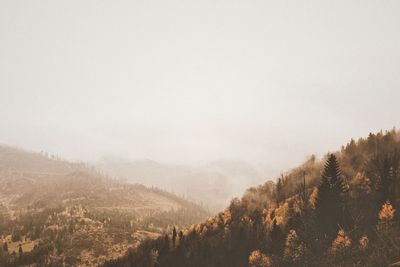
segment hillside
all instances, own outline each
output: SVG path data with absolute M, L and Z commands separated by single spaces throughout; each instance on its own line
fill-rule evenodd
M 400 260 L 400 217 L 398 211 L 400 204 L 400 133 L 394 130 L 384 133 L 371 134 L 366 138 L 362 138 L 357 141 L 352 140 L 335 153 L 328 153 L 321 161 L 312 156 L 302 165 L 284 174 L 275 181 L 248 190 L 241 199 L 234 199 L 228 208 L 200 224 L 194 224 L 188 228 L 183 228 L 154 240 L 148 240 L 122 258 L 107 262 L 104 266 L 183 266 L 187 267 L 194 266 L 256 266 L 260 267 L 273 266 L 366 266 L 376 267 L 387 266 Z
M 170 225 L 188 225 L 206 217 L 207 212 L 195 204 L 165 191 L 136 184 L 126 184 L 112 179 L 83 163 L 73 163 L 50 157 L 43 153 L 34 153 L 10 147 L 2 146 L 0 152 L 0 240 L 3 248 L 0 254 L 0 266 L 8 266 L 35 263 L 39 266 L 59 264 L 90 266 L 123 255 L 129 247 L 134 247 L 143 239 L 147 237 L 153 238 L 161 234 Z

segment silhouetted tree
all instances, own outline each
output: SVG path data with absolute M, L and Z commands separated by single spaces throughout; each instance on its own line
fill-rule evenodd
M 272 228 L 270 233 L 271 241 L 271 248 L 272 252 L 276 254 L 280 254 L 283 250 L 283 248 L 285 240 L 285 236 L 280 226 L 278 225 L 277 224 L 276 219 L 273 220 Z
M 384 203 L 388 200 L 392 200 L 391 197 L 390 191 L 392 181 L 391 162 L 390 156 L 388 154 L 380 155 L 378 154 L 372 161 L 372 163 L 376 169 L 377 174 L 378 178 L 377 184 L 379 196 L 378 197 L 378 206 L 382 205 Z
M 178 234 L 179 242 L 179 247 L 182 248 L 183 248 L 185 239 L 184 238 L 183 232 L 181 231 L 180 230 Z
M 278 178 L 278 180 L 276 186 L 275 195 L 276 193 L 276 199 L 277 205 L 284 199 L 283 190 L 283 176 L 282 178 Z
M 169 240 L 169 236 L 166 234 L 164 238 L 164 248 L 167 252 L 169 249 L 170 245 Z
M 175 249 L 175 245 L 177 234 L 175 226 L 174 225 L 172 235 L 172 240 L 173 246 Z
M 322 238 L 333 238 L 344 223 L 344 195 L 347 191 L 347 187 L 344 181 L 335 155 L 331 154 L 326 162 L 325 166 L 318 189 L 318 193 L 315 206 L 316 216 L 317 221 Z
M 377 184 L 378 194 L 378 206 L 380 206 L 387 201 L 395 202 L 396 197 L 397 193 L 398 181 L 400 162 L 400 154 L 397 149 L 390 152 L 387 151 L 378 153 L 375 158 L 373 158 L 371 162 L 375 170 L 378 179 Z

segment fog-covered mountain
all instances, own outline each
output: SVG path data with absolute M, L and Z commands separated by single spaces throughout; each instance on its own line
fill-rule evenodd
M 266 179 L 266 172 L 262 166 L 243 161 L 231 160 L 224 160 L 186 164 L 174 164 L 162 163 L 150 160 L 139 160 L 131 161 L 114 157 L 103 157 L 96 165 L 97 168 L 114 176 L 132 183 L 138 183 L 150 186 L 155 186 L 175 193 L 189 199 L 203 204 L 212 210 L 219 209 L 229 203 L 230 199 L 243 193 L 245 189 Z

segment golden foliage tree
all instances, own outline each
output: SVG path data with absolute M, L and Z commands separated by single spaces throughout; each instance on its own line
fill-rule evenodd
M 395 210 L 389 201 L 386 201 L 382 206 L 381 210 L 380 210 L 378 215 L 381 222 L 384 223 L 391 221 L 394 218 Z
M 285 244 L 284 257 L 285 260 L 292 263 L 295 263 L 300 261 L 303 255 L 304 250 L 304 246 L 300 240 L 300 239 L 295 230 L 290 230 L 287 236 Z
M 272 267 L 272 262 L 270 258 L 264 254 L 259 250 L 252 251 L 249 257 L 249 267 Z
M 369 243 L 369 238 L 366 235 L 362 236 L 359 240 L 359 248 L 360 250 L 364 250 L 368 247 Z
M 352 242 L 343 229 L 340 229 L 338 232 L 337 236 L 333 242 L 332 243 L 332 248 L 331 246 L 332 251 L 336 251 L 343 250 L 351 246 Z

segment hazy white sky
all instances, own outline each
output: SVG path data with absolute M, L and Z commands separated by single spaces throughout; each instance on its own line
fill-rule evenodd
M 205 1 L 104 1 L 36 1 L 0 0 L 0 143 L 36 150 L 45 150 L 70 159 L 92 160 L 102 155 L 111 154 L 131 158 L 147 158 L 165 161 L 207 160 L 228 158 L 264 162 L 284 168 L 292 167 L 307 155 L 337 149 L 352 137 L 366 136 L 369 132 L 400 125 L 400 1 L 297 1 Z

